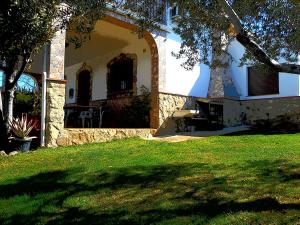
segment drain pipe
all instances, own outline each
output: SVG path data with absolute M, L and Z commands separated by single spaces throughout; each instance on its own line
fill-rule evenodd
M 48 44 L 45 44 L 44 49 L 43 64 L 42 83 L 42 92 L 41 111 L 41 147 L 44 147 L 45 145 L 45 137 L 46 113 L 46 90 L 47 82 L 46 84 L 47 76 L 47 70 L 48 66 L 47 65 L 49 60 L 47 59 L 49 58 L 48 53 Z

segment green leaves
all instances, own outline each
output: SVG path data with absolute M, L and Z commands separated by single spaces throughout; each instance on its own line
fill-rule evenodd
M 13 120 L 9 122 L 10 126 L 10 127 L 12 131 L 16 136 L 17 137 L 23 139 L 28 139 L 30 133 L 36 124 L 33 121 L 33 120 L 28 121 L 27 116 L 27 114 L 22 114 L 21 118 L 17 117 L 12 119 Z
M 225 35 L 229 40 L 235 37 L 228 36 L 231 18 L 225 13 L 223 8 L 219 5 L 217 0 L 106 0 L 2 0 L 0 11 L 0 66 L 16 67 L 21 57 L 26 54 L 39 51 L 45 43 L 50 41 L 57 30 L 62 29 L 69 29 L 69 42 L 77 48 L 90 39 L 90 34 L 93 30 L 96 22 L 104 16 L 106 11 L 122 12 L 133 20 L 139 26 L 137 32 L 141 37 L 145 30 L 151 31 L 166 23 L 166 13 L 170 5 L 175 4 L 179 7 L 179 14 L 174 25 L 174 31 L 182 37 L 182 46 L 180 51 L 175 53 L 176 57 L 187 57 L 185 67 L 189 69 L 199 62 L 210 64 L 210 56 L 213 49 L 217 50 L 216 55 L 223 54 L 221 38 Z M 274 59 L 282 58 L 292 62 L 296 61 L 300 50 L 300 6 L 299 1 L 291 0 L 231 0 L 228 1 L 241 20 L 242 25 L 251 34 L 253 39 Z M 255 56 L 245 53 L 243 61 L 253 60 Z

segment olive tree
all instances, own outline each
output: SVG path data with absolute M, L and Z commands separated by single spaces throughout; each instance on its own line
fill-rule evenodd
M 0 69 L 3 73 L 4 77 L 2 106 L 0 112 L 0 145 L 6 145 L 7 141 L 7 137 L 9 130 L 9 121 L 12 117 L 13 100 L 16 84 L 22 74 L 30 65 L 32 55 L 40 51 L 46 43 L 50 42 L 56 32 L 67 28 L 72 21 L 75 25 L 71 27 L 77 32 L 71 40 L 75 43 L 80 42 L 88 33 L 92 31 L 95 22 L 103 16 L 107 1 L 97 0 L 2 0 L 0 10 L 0 25 L 1 29 L 0 36 Z
M 169 2 L 179 7 L 179 14 L 176 18 L 177 26 L 173 29 L 182 36 L 183 41 L 181 49 L 177 56 L 180 57 L 188 57 L 185 65 L 188 69 L 200 61 L 204 63 L 210 64 L 209 55 L 213 47 L 216 54 L 220 54 L 225 53 L 224 42 L 220 41 L 224 37 L 228 42 L 235 38 L 239 43 L 245 47 L 246 51 L 240 63 L 258 63 L 263 64 L 276 71 L 289 73 L 300 74 L 300 65 L 296 63 L 300 52 L 300 4 L 298 0 L 195 0 L 191 1 L 179 0 Z
M 17 82 L 21 76 L 30 66 L 32 56 L 40 51 L 46 43 L 50 43 L 56 32 L 67 29 L 73 31 L 67 42 L 73 44 L 75 48 L 79 47 L 90 38 L 90 33 L 93 31 L 95 23 L 104 16 L 106 10 L 129 12 L 133 12 L 138 16 L 140 7 L 138 1 L 108 0 L 2 0 L 0 10 L 0 25 L 1 29 L 0 36 L 0 71 L 2 71 L 4 76 L 3 99 L 1 95 L 0 116 L 0 147 L 7 147 L 7 139 L 9 132 L 9 122 L 12 118 L 14 93 Z M 159 21 L 153 20 L 149 23 L 145 24 L 143 19 L 137 19 L 138 23 L 141 27 L 141 31 L 148 28 L 153 28 Z M 140 1 L 151 7 L 156 2 L 148 0 Z M 140 13 L 144 19 L 148 12 L 147 12 L 143 10 Z M 156 14 L 160 14 L 161 8 Z

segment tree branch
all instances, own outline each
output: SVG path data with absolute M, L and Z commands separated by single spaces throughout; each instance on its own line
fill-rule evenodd
M 8 84 L 8 88 L 7 88 L 8 90 L 13 88 L 16 84 L 19 79 L 23 73 L 26 66 L 30 57 L 30 53 L 26 53 L 23 57 L 22 64 L 20 68 L 14 78 L 12 82 Z
M 227 1 L 228 0 L 216 0 L 223 9 L 231 23 L 234 25 L 235 30 L 237 34 L 236 37 L 237 41 L 239 41 L 257 60 L 265 64 L 274 70 L 278 72 L 282 72 L 298 74 L 300 75 L 300 65 L 295 64 L 291 63 L 280 63 L 268 55 L 262 47 L 251 38 L 251 36 L 244 28 L 239 17 L 232 7 L 231 7 Z
M 7 68 L 1 65 L 0 66 L 0 70 L 4 71 L 4 70 Z
M 229 18 L 230 22 L 233 24 L 235 29 L 237 33 L 240 33 L 244 29 L 240 19 L 236 12 L 233 9 L 226 0 L 217 0 L 218 4 L 221 6 L 225 13 Z
M 273 59 L 250 37 L 247 33 L 243 34 L 244 33 L 240 33 L 238 34 L 237 34 L 236 38 L 248 51 L 252 53 L 252 54 L 257 60 L 261 62 L 278 72 L 284 72 L 289 73 L 300 74 L 300 65 L 287 63 L 280 63 L 277 61 Z

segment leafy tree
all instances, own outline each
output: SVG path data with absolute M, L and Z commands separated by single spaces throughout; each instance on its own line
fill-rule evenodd
M 235 38 L 247 49 L 242 62 L 262 63 L 279 72 L 283 72 L 300 74 L 300 65 L 295 63 L 300 51 L 300 7 L 299 0 L 156 0 L 112 0 L 108 1 L 100 0 L 2 0 L 0 10 L 0 69 L 4 71 L 5 79 L 3 107 L 3 118 L 0 114 L 0 120 L 4 120 L 5 132 L 0 131 L 0 134 L 8 134 L 8 121 L 12 114 L 13 93 L 16 83 L 26 68 L 30 64 L 31 56 L 42 48 L 46 42 L 50 42 L 55 32 L 61 29 L 74 29 L 74 35 L 70 40 L 77 48 L 87 39 L 95 24 L 104 14 L 108 6 L 110 10 L 120 10 L 134 19 L 139 27 L 139 35 L 144 30 L 155 29 L 163 19 L 166 5 L 176 4 L 179 8 L 179 14 L 176 19 L 177 25 L 173 30 L 182 36 L 183 43 L 176 57 L 187 57 L 185 67 L 190 68 L 200 61 L 213 66 L 218 64 L 217 60 L 210 62 L 209 56 L 212 49 L 217 56 L 225 53 L 224 40 L 230 41 Z M 278 62 L 280 58 L 284 58 L 287 62 L 283 63 Z
M 209 54 L 213 49 L 215 54 L 219 55 L 223 54 L 226 49 L 221 39 L 229 41 L 235 39 L 243 45 L 247 49 L 241 62 L 261 63 L 276 71 L 281 72 L 300 74 L 300 66 L 295 63 L 300 52 L 300 4 L 298 0 L 198 0 L 190 1 L 179 0 L 170 2 L 179 6 L 179 14 L 176 19 L 177 25 L 174 30 L 180 34 L 183 39 L 181 50 L 177 55 L 179 57 L 183 56 L 188 58 L 185 65 L 188 69 L 200 61 L 209 64 Z M 279 59 L 285 59 L 286 63 L 279 63 Z
M 85 37 L 87 33 L 91 32 L 96 21 L 100 19 L 104 12 L 106 1 L 98 0 L 2 0 L 0 10 L 0 25 L 1 29 L 0 36 L 0 68 L 4 74 L 3 110 L 0 114 L 1 119 L 0 143 L 6 145 L 7 136 L 9 131 L 8 122 L 12 117 L 12 107 L 15 88 L 17 82 L 26 68 L 30 65 L 31 57 L 33 54 L 39 52 L 44 45 L 51 40 L 56 32 L 67 27 L 72 22 L 77 25 L 70 27 L 70 29 L 75 29 L 76 33 L 73 38 L 73 42 L 82 41 L 82 37 Z M 68 19 L 72 16 L 72 20 Z

